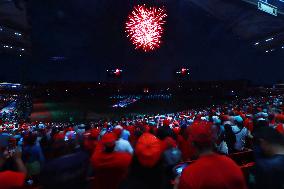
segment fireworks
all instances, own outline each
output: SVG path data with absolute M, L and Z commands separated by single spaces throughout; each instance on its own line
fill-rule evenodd
M 166 22 L 164 19 L 168 16 L 167 15 L 165 9 L 152 7 L 148 8 L 144 5 L 140 6 L 139 4 L 136 8 L 135 6 L 134 9 L 131 14 L 130 14 L 126 23 L 126 30 L 127 36 L 134 45 L 135 45 L 136 49 L 142 49 L 146 52 L 154 50 L 160 47 L 162 34 L 164 33 L 164 29 L 163 27 Z

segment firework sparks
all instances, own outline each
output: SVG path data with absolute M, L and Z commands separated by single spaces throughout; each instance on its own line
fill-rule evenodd
M 136 7 L 134 7 L 134 9 L 131 14 L 130 14 L 126 23 L 126 30 L 127 36 L 134 45 L 135 45 L 136 49 L 142 49 L 146 52 L 154 50 L 160 47 L 162 34 L 164 33 L 164 29 L 163 27 L 166 22 L 165 19 L 167 16 L 165 9 L 152 7 L 148 8 L 144 5 L 139 5 Z

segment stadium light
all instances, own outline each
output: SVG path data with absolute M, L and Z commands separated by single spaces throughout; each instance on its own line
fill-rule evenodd
M 265 40 L 266 42 L 271 41 L 274 39 L 273 37 L 271 38 L 269 38 Z

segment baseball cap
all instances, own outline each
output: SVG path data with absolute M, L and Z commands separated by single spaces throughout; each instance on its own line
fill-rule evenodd
M 195 142 L 201 145 L 205 145 L 210 144 L 212 143 L 214 139 L 212 130 L 211 125 L 212 127 L 212 123 L 204 121 L 198 121 L 200 122 L 195 122 L 191 127 L 190 125 L 189 132 L 189 137 L 190 141 Z
M 149 167 L 153 167 L 159 160 L 161 156 L 162 150 L 161 142 L 158 138 L 153 135 L 149 133 L 145 133 L 139 138 L 137 143 L 136 146 L 136 150 L 135 152 L 138 160 L 142 166 Z
M 117 139 L 117 136 L 113 133 L 106 133 L 102 138 L 102 140 L 101 141 L 103 145 L 107 147 L 111 147 L 114 146 Z

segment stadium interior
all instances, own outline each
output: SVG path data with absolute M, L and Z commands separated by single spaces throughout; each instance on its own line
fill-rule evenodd
M 0 0 L 0 189 L 129 189 L 284 189 L 284 65 L 284 0 L 123 0 L 118 1 L 112 0 Z

